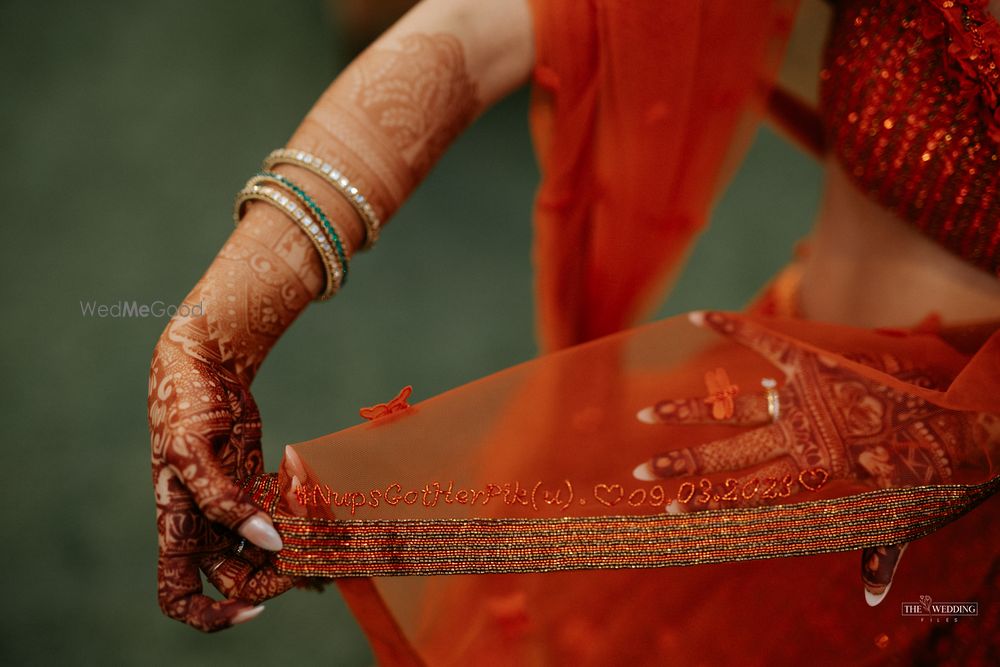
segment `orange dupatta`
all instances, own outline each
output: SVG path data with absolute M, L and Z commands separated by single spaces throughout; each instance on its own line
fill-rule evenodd
M 538 47 L 532 125 L 543 174 L 536 210 L 536 254 L 540 334 L 547 349 L 564 347 L 619 330 L 633 322 L 677 266 L 703 223 L 735 148 L 745 147 L 745 112 L 768 91 L 778 45 L 789 30 L 794 2 L 541 2 L 533 2 Z M 779 573 L 773 561 L 669 569 L 456 576 L 427 580 L 411 577 L 377 581 L 377 591 L 366 578 L 339 581 L 381 660 L 387 664 L 449 663 L 473 658 L 481 664 L 607 664 L 610 659 L 661 664 L 665 658 L 714 660 L 738 656 L 749 665 L 768 658 L 799 657 L 811 648 L 802 641 L 788 641 L 783 629 L 803 629 L 839 648 L 842 657 L 879 657 L 869 629 L 887 630 L 894 646 L 907 647 L 921 632 L 886 606 L 863 616 L 854 611 L 843 583 L 844 553 L 782 560 Z M 549 428 L 580 431 L 572 450 L 580 475 L 599 474 L 589 456 L 608 458 L 608 440 L 592 435 L 603 414 L 580 409 L 569 426 L 559 427 L 537 401 L 525 406 L 521 387 L 490 430 L 496 449 L 482 446 L 482 458 L 494 472 L 556 470 L 567 453 L 554 445 L 522 459 L 506 451 L 504 428 L 544 440 Z M 536 395 L 556 404 L 568 389 L 594 385 L 610 407 L 626 393 L 614 384 L 615 343 L 603 343 L 608 363 L 592 364 L 578 381 L 542 374 Z M 346 543 L 364 549 L 389 549 L 394 559 L 410 548 L 440 549 L 439 541 L 377 534 L 373 522 Z M 425 452 L 440 452 L 414 435 L 423 429 L 407 415 L 416 429 L 400 446 L 406 465 L 357 465 L 356 474 L 383 474 L 392 469 L 417 470 Z M 989 355 L 981 354 L 961 372 L 961 380 L 989 379 Z M 301 571 L 309 570 L 317 539 L 338 542 L 337 534 L 308 539 Z M 988 516 L 978 512 L 978 542 L 964 544 L 978 554 L 988 545 L 981 525 Z M 903 600 L 924 592 L 913 578 L 898 583 Z M 907 556 L 914 565 L 933 567 L 935 550 Z M 955 398 L 959 404 L 977 404 L 975 391 L 992 383 L 975 381 L 973 392 Z M 927 539 L 935 547 L 957 532 L 952 525 Z M 643 437 L 631 438 L 630 448 L 655 454 Z M 417 555 L 417 564 L 438 562 L 434 552 Z M 979 574 L 985 564 L 978 558 L 964 567 Z M 359 464 L 339 457 L 332 470 Z M 666 391 L 663 378 L 652 378 L 658 392 Z M 336 532 L 348 524 L 318 523 Z M 285 520 L 288 526 L 309 524 L 293 517 Z M 623 438 L 616 453 L 627 463 Z M 791 591 L 808 597 L 790 600 L 783 596 Z M 806 603 L 813 608 L 807 620 L 800 612 Z M 534 412 L 544 421 L 530 430 Z M 412 524 L 386 524 L 392 532 Z M 956 378 L 954 391 L 970 386 Z M 455 426 L 476 427 L 474 418 Z M 707 430 L 688 434 L 701 441 Z M 594 489 L 614 486 L 599 480 Z M 675 332 L 663 340 L 682 340 Z
M 536 291 L 540 337 L 545 349 L 556 349 L 612 333 L 632 324 L 659 294 L 702 227 L 728 168 L 746 147 L 750 128 L 746 111 L 763 105 L 797 6 L 796 0 L 677 2 L 658 0 L 594 0 L 583 2 L 533 0 L 537 55 L 530 122 L 543 177 L 535 208 Z

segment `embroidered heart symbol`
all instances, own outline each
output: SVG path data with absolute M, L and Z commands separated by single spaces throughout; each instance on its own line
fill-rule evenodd
M 829 473 L 823 468 L 818 467 L 800 471 L 798 478 L 799 482 L 802 487 L 810 491 L 816 491 L 823 486 L 829 477 Z
M 602 483 L 598 483 L 594 488 L 594 495 L 596 500 L 608 507 L 613 507 L 623 499 L 624 495 L 624 490 L 622 486 L 616 483 L 609 485 Z

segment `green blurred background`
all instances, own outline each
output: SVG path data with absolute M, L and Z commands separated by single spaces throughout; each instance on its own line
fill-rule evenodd
M 0 664 L 279 664 L 304 660 L 315 664 L 370 665 L 369 649 L 336 593 L 294 592 L 271 602 L 263 617 L 245 626 L 206 637 L 160 615 L 155 598 L 156 545 L 145 413 L 147 360 L 164 320 L 84 318 L 80 301 L 180 301 L 229 234 L 231 197 L 270 149 L 281 145 L 367 32 L 350 31 L 321 0 L 266 0 L 137 2 L 2 2 L 0 8 L 0 123 L 3 279 L 2 379 L 3 472 Z M 421 399 L 535 355 L 531 304 L 530 209 L 537 177 L 526 126 L 527 93 L 522 90 L 489 112 L 463 136 L 391 225 L 377 251 L 358 260 L 351 286 L 332 303 L 309 309 L 272 354 L 254 388 L 264 414 L 266 459 L 273 469 L 284 444 L 308 439 L 356 423 L 358 407 L 387 399 L 409 382 Z M 697 308 L 739 308 L 790 255 L 794 241 L 807 232 L 818 199 L 820 170 L 809 160 L 763 130 L 660 316 Z

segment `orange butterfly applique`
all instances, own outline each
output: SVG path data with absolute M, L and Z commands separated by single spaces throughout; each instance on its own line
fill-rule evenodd
M 393 399 L 386 403 L 382 403 L 369 407 L 364 407 L 359 410 L 360 416 L 367 420 L 371 421 L 394 413 L 400 412 L 412 406 L 406 401 L 412 393 L 412 386 L 406 385 Z
M 708 393 L 705 403 L 712 405 L 712 415 L 716 420 L 731 419 L 734 413 L 734 398 L 739 392 L 738 386 L 732 383 L 726 371 L 722 368 L 718 368 L 705 374 L 705 380 Z

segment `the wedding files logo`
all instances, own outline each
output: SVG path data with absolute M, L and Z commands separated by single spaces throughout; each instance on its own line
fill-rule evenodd
M 979 615 L 979 602 L 936 602 L 928 595 L 921 595 L 918 602 L 902 602 L 901 607 L 902 616 L 919 617 L 921 621 L 940 622 L 957 622 L 959 617 L 974 617 Z
M 96 301 L 86 301 L 80 300 L 80 307 L 82 317 L 95 317 L 103 319 L 159 318 L 176 316 L 185 317 L 198 317 L 204 315 L 204 308 L 203 303 L 191 304 L 186 303 L 176 304 L 169 304 L 161 300 L 157 300 L 147 303 L 141 303 L 137 301 L 119 301 L 111 303 L 100 303 Z

